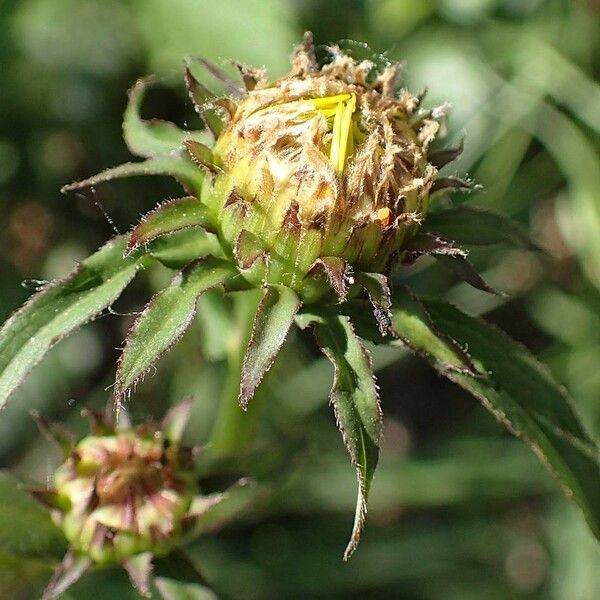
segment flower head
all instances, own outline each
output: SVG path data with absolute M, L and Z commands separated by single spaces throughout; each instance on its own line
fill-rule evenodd
M 314 284 L 320 260 L 342 259 L 348 269 L 387 274 L 394 258 L 398 258 L 428 211 L 429 194 L 438 170 L 427 159 L 427 149 L 437 132 L 443 111 L 414 116 L 421 99 L 407 92 L 395 89 L 400 67 L 392 64 L 380 72 L 370 60 L 357 61 L 333 47 L 329 63 L 317 65 L 311 38 L 308 34 L 293 55 L 291 73 L 276 81 L 268 83 L 263 72 L 245 69 L 246 93 L 238 99 L 214 100 L 208 105 L 218 108 L 225 124 L 218 134 L 213 150 L 199 161 L 213 172 L 212 186 L 205 186 L 202 200 L 216 212 L 220 236 L 235 254 L 246 278 L 256 283 L 280 283 L 293 288 L 306 302 L 320 298 L 325 288 Z M 198 143 L 188 143 L 192 156 L 198 159 Z M 249 269 L 259 255 L 263 260 L 259 268 Z

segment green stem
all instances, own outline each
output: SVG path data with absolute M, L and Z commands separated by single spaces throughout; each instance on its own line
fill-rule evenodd
M 234 293 L 234 316 L 236 324 L 234 332 L 229 341 L 228 358 L 228 372 L 225 384 L 220 408 L 212 432 L 210 446 L 210 454 L 212 459 L 226 459 L 240 454 L 249 447 L 255 437 L 257 426 L 258 402 L 251 403 L 247 411 L 241 409 L 238 402 L 241 371 L 245 353 L 251 334 L 254 317 L 261 294 L 254 291 Z

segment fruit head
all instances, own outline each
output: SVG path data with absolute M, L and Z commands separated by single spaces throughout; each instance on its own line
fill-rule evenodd
M 146 551 L 160 555 L 170 551 L 181 528 L 182 521 L 196 491 L 193 474 L 190 470 L 184 453 L 166 442 L 161 432 L 144 428 L 118 430 L 102 435 L 92 435 L 82 439 L 55 473 L 56 503 L 59 509 L 53 511 L 54 519 L 62 529 L 75 551 L 89 556 L 96 563 L 116 562 Z
M 218 212 L 221 240 L 228 245 L 247 278 L 257 283 L 282 283 L 295 289 L 306 302 L 323 294 L 316 268 L 320 259 L 341 259 L 354 270 L 387 273 L 427 212 L 429 192 L 437 171 L 427 160 L 427 149 L 440 125 L 431 113 L 413 118 L 420 99 L 404 91 L 397 93 L 394 86 L 400 69 L 394 64 L 378 73 L 371 61 L 357 62 L 334 47 L 330 62 L 318 67 L 309 37 L 294 53 L 291 73 L 274 82 L 266 82 L 261 72 L 253 72 L 252 86 L 241 100 L 223 99 L 219 106 L 227 121 L 212 150 L 213 184 L 205 186 L 202 200 Z

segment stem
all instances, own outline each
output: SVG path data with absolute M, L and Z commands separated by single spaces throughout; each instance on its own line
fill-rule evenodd
M 216 418 L 211 437 L 210 448 L 210 454 L 212 459 L 224 459 L 241 454 L 252 442 L 255 436 L 257 427 L 258 402 L 252 402 L 247 411 L 241 409 L 238 401 L 240 386 L 241 371 L 246 350 L 251 334 L 253 322 L 260 295 L 254 291 L 233 293 L 234 301 L 234 315 L 236 326 L 228 345 L 228 372 L 225 384 L 220 408 Z

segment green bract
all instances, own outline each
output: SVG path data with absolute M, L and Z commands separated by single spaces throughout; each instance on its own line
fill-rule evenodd
M 126 176 L 171 174 L 181 182 L 187 196 L 167 201 L 148 213 L 128 236 L 117 237 L 84 262 L 66 279 L 49 284 L 9 319 L 0 332 L 0 404 L 54 343 L 111 305 L 140 269 L 158 262 L 176 271 L 170 285 L 150 300 L 129 331 L 118 366 L 114 396 L 117 404 L 182 335 L 195 317 L 197 298 L 215 286 L 229 293 L 261 288 L 264 294 L 257 310 L 240 374 L 240 404 L 245 408 L 276 358 L 293 324 L 314 329 L 319 346 L 334 366 L 334 382 L 330 396 L 338 425 L 357 473 L 359 490 L 355 521 L 345 559 L 355 550 L 364 524 L 367 500 L 379 456 L 382 416 L 369 353 L 363 342 L 402 344 L 482 401 L 501 423 L 526 441 L 576 502 L 596 536 L 600 536 L 600 484 L 597 443 L 582 426 L 565 393 L 527 351 L 496 330 L 442 302 L 423 301 L 392 283 L 391 271 L 428 253 L 474 287 L 495 293 L 472 267 L 460 245 L 506 243 L 535 251 L 535 245 L 512 221 L 491 211 L 469 207 L 436 207 L 435 194 L 446 189 L 473 189 L 468 181 L 437 172 L 460 155 L 462 147 L 431 150 L 447 109 L 421 109 L 421 99 L 397 87 L 398 66 L 379 68 L 370 60 L 356 61 L 336 47 L 326 48 L 324 61 L 317 62 L 309 33 L 293 55 L 291 73 L 271 83 L 262 70 L 239 66 L 240 80 L 233 80 L 202 58 L 187 67 L 185 77 L 189 95 L 205 126 L 200 131 L 183 131 L 170 123 L 142 120 L 138 114 L 148 80 L 135 84 L 125 116 L 124 133 L 128 148 L 145 160 L 116 167 L 64 188 L 65 192 Z M 214 96 L 191 70 L 199 66 L 228 90 L 225 96 Z M 76 548 L 89 552 L 93 539 L 79 520 L 69 535 Z M 184 487 L 167 518 L 175 524 L 186 511 L 192 488 Z M 63 498 L 77 504 L 67 485 L 81 477 L 67 466 L 60 478 Z M 163 548 L 145 529 L 132 543 L 132 548 Z M 93 437 L 88 445 L 107 445 L 108 439 Z M 121 552 L 116 546 L 105 555 L 115 559 Z

